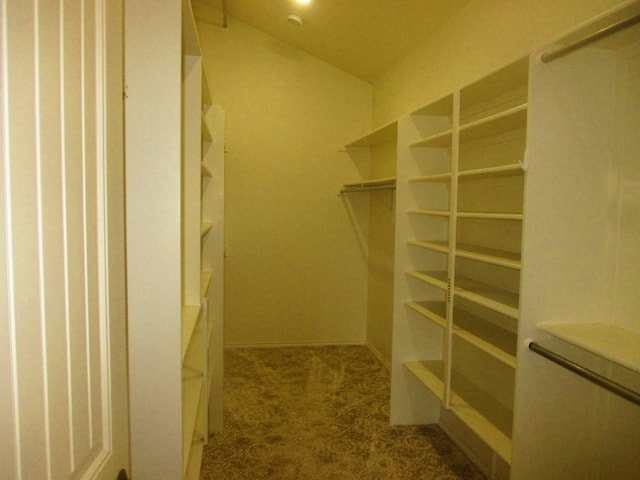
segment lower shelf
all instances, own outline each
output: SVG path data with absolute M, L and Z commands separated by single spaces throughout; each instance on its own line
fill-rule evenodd
M 443 402 L 444 396 L 444 363 L 440 360 L 433 360 L 429 361 L 416 361 L 404 362 L 403 366 L 410 372 L 435 395 Z
M 452 381 L 455 386 L 450 393 L 450 410 L 507 463 L 511 464 L 511 448 L 512 442 L 510 436 L 512 426 L 513 412 L 504 407 L 489 395 L 478 388 L 457 372 L 452 371 Z
M 184 476 L 184 480 L 197 480 L 200 478 L 200 474 L 203 452 L 204 446 L 202 442 L 198 442 L 192 446 L 189 455 Z
M 202 393 L 204 386 L 202 376 L 183 380 L 183 410 L 182 414 L 183 426 L 183 454 L 184 468 L 186 469 L 188 463 L 187 460 L 190 456 L 196 424 L 196 419 L 198 415 Z
M 507 463 L 511 463 L 512 438 L 504 432 L 511 430 L 512 418 L 512 412 L 499 404 L 488 395 L 481 391 L 461 375 L 454 371 L 452 375 L 456 388 L 451 390 L 449 410 L 474 432 L 481 439 L 501 458 Z M 409 361 L 402 364 L 410 372 L 431 392 L 443 402 L 445 388 L 444 379 L 444 363 L 440 360 L 432 360 L 428 361 Z M 491 420 L 470 404 L 466 399 L 472 398 L 485 406 L 489 404 L 492 411 Z

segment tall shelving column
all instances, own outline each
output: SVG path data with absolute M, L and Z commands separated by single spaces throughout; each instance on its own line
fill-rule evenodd
M 221 272 L 217 281 L 215 299 L 212 290 L 214 268 L 220 268 L 221 251 L 222 220 L 214 226 L 213 221 L 220 215 L 222 175 L 220 160 L 212 161 L 206 155 L 214 135 L 224 135 L 216 130 L 220 125 L 207 116 L 212 109 L 202 107 L 211 104 L 193 14 L 188 0 L 170 0 L 149 11 L 147 2 L 134 0 L 128 3 L 125 21 L 126 49 L 126 147 L 129 355 L 132 475 L 138 478 L 198 478 L 203 448 L 209 433 L 209 406 L 221 404 L 220 395 L 212 401 L 211 388 L 214 377 L 221 379 L 221 361 L 212 366 L 210 359 L 221 354 L 221 348 L 209 339 L 214 338 L 213 315 L 221 332 Z M 208 245 L 204 232 L 214 232 L 218 240 Z M 216 183 L 203 181 L 203 175 L 218 176 Z M 217 204 L 210 200 L 217 195 Z
M 452 187 L 454 156 L 454 95 L 450 95 L 412 114 L 399 119 L 396 212 L 393 348 L 391 398 L 391 424 L 416 424 L 437 422 L 440 415 L 440 404 L 445 398 L 445 373 L 448 369 L 447 349 L 449 332 L 447 316 L 449 279 L 453 197 Z
M 445 430 L 486 473 L 496 478 L 507 478 L 509 474 L 518 324 L 526 136 L 528 59 L 522 59 L 401 119 L 399 137 L 394 333 L 394 363 L 392 372 L 391 423 L 440 423 Z
M 458 151 L 455 256 L 455 272 L 452 283 L 453 302 L 450 401 L 441 420 L 443 426 L 493 478 L 508 478 L 510 467 L 519 307 L 523 206 L 526 161 L 528 93 L 528 58 L 523 58 L 461 89 Z

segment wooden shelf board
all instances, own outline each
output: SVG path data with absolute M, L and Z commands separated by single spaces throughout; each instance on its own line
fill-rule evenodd
M 204 237 L 211 229 L 213 225 L 213 223 L 208 221 L 205 221 L 201 222 L 201 237 Z
M 460 108 L 463 113 L 468 110 L 491 101 L 504 95 L 504 93 L 519 87 L 526 87 L 528 83 L 529 71 L 529 57 L 528 55 L 515 62 L 492 73 L 481 79 L 463 87 L 460 92 Z
M 411 240 L 407 242 L 410 245 L 443 253 L 449 253 L 449 248 L 448 241 L 427 241 Z
M 453 369 L 450 399 L 450 410 L 464 423 L 482 439 L 507 463 L 511 463 L 511 450 L 512 442 L 510 437 L 513 423 L 513 412 L 501 404 L 486 392 L 481 390 L 464 376 Z
M 436 174 L 418 177 L 409 178 L 408 182 L 429 182 L 450 183 L 452 176 L 450 172 L 446 173 Z
M 511 439 L 497 428 L 476 410 L 469 406 L 466 402 L 458 400 L 450 406 L 450 410 L 466 425 L 477 435 L 508 464 L 511 464 L 511 459 L 512 443 Z
M 408 146 L 411 148 L 418 147 L 449 148 L 452 146 L 453 136 L 453 130 L 449 129 L 449 130 L 431 135 L 430 136 L 412 143 Z
M 408 214 L 417 215 L 431 216 L 450 217 L 451 214 L 449 210 L 408 210 L 407 212 Z
M 204 114 L 201 114 L 201 118 L 202 140 L 204 141 L 211 142 L 212 140 L 211 130 L 210 129 L 208 123 Z
M 447 323 L 446 318 L 446 302 L 430 301 L 406 301 L 406 306 L 443 328 L 446 328 Z
M 183 421 L 182 430 L 183 454 L 183 474 L 185 473 L 187 465 L 187 461 L 192 444 L 192 439 L 194 434 L 196 422 L 201 400 L 203 385 L 203 379 L 201 377 L 194 379 L 190 379 L 187 381 L 183 381 L 183 406 L 182 417 Z
M 201 310 L 201 305 L 195 306 L 186 306 L 182 308 L 182 331 L 181 336 L 182 360 L 184 361 L 185 356 L 199 318 Z
M 397 121 L 393 121 L 376 129 L 369 133 L 347 144 L 345 148 L 367 147 L 371 147 L 387 143 L 396 141 L 397 137 Z
M 516 253 L 466 244 L 458 244 L 456 247 L 456 256 L 472 259 L 483 262 L 519 270 L 521 267 L 521 255 Z
M 201 175 L 204 177 L 212 177 L 213 175 L 211 170 L 207 164 L 203 161 L 202 163 L 201 161 Z
M 598 356 L 636 372 L 640 374 L 640 334 L 622 328 L 617 326 L 600 323 L 585 323 L 581 324 L 571 323 L 539 323 L 537 326 L 538 330 L 590 352 Z
M 447 273 L 443 271 L 408 271 L 407 274 L 419 280 L 435 287 L 446 291 L 448 288 Z
M 186 470 L 183 472 L 185 480 L 198 480 L 200 477 L 200 473 L 204 446 L 204 442 L 197 442 L 191 446 L 189 453 Z
M 481 178 L 485 178 L 524 175 L 524 169 L 522 164 L 518 163 L 519 164 L 513 164 L 490 167 L 475 169 L 459 171 L 458 176 L 459 180 L 468 180 Z
M 475 315 L 469 313 L 461 309 L 454 308 L 454 321 L 453 334 L 469 343 L 510 367 L 516 369 L 517 335 L 509 331 L 499 327 Z
M 489 212 L 458 212 L 456 217 L 463 218 L 488 219 L 501 220 L 510 220 L 519 221 L 523 220 L 523 213 L 511 213 Z
M 424 115 L 429 116 L 448 117 L 452 117 L 453 113 L 453 96 L 454 95 L 450 94 L 426 105 L 422 107 L 416 111 L 411 114 L 413 115 Z
M 465 124 L 460 127 L 460 143 L 465 143 L 488 137 L 494 136 L 506 132 L 525 128 L 527 119 L 527 104 L 525 103 L 475 121 Z
M 444 365 L 442 360 L 431 360 L 427 361 L 411 361 L 403 362 L 403 366 L 413 375 L 438 398 L 442 401 L 444 397 Z
M 211 283 L 212 276 L 212 272 L 210 271 L 205 271 L 207 270 L 201 272 L 201 299 L 202 299 L 206 298 L 210 283 Z
M 495 311 L 503 314 L 515 319 L 519 319 L 519 294 L 511 292 L 470 279 L 464 277 L 456 276 L 454 287 L 454 294 Z

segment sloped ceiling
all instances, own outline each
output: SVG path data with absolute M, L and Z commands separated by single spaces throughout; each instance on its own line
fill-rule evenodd
M 227 14 L 322 60 L 369 82 L 373 82 L 378 76 L 428 37 L 431 32 L 473 0 L 314 0 L 308 5 L 300 5 L 294 0 L 227 0 Z M 194 11 L 196 19 L 221 25 L 223 0 L 193 0 Z M 302 18 L 303 26 L 297 27 L 290 24 L 287 19 L 289 14 L 296 14 Z

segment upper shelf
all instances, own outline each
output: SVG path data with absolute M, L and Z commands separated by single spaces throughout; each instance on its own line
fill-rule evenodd
M 371 147 L 397 141 L 397 128 L 398 122 L 394 121 L 392 122 L 380 127 L 360 138 L 353 141 L 346 145 L 346 149 L 358 147 Z
M 617 326 L 598 323 L 577 324 L 559 323 L 541 323 L 536 326 L 541 331 L 573 345 L 577 346 L 607 360 L 640 373 L 640 334 L 629 331 Z

